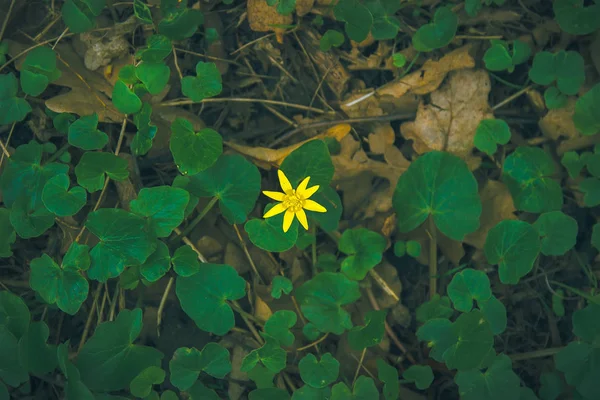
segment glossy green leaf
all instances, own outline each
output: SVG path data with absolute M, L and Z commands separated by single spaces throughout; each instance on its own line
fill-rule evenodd
M 385 332 L 385 324 L 387 312 L 386 310 L 380 310 L 376 311 L 369 311 L 365 317 L 365 326 L 357 326 L 351 329 L 348 333 L 348 343 L 353 350 L 360 351 L 364 350 L 366 348 L 378 345 L 383 339 Z
M 479 367 L 493 347 L 493 334 L 486 318 L 479 310 L 473 310 L 467 313 L 461 314 L 453 324 L 451 329 L 456 340 L 443 354 L 443 358 L 448 368 L 463 371 L 473 369 Z
M 421 26 L 412 37 L 412 43 L 415 50 L 421 52 L 427 52 L 444 47 L 450 43 L 456 33 L 458 25 L 458 18 L 449 7 L 441 7 L 436 10 L 432 23 Z
M 337 259 L 336 255 L 329 253 L 325 253 L 318 256 L 317 261 L 316 267 L 321 270 L 328 272 L 337 272 L 340 268 L 340 264 Z
M 406 242 L 404 241 L 396 241 L 393 248 L 394 254 L 397 257 L 403 257 L 406 253 Z
M 486 318 L 494 335 L 498 335 L 504 332 L 507 326 L 507 313 L 506 308 L 503 303 L 499 301 L 493 294 L 490 298 L 477 302 L 479 308 Z
M 541 238 L 541 252 L 545 255 L 558 256 L 563 255 L 568 251 L 575 246 L 578 230 L 578 225 L 575 219 L 559 211 L 553 211 L 541 215 L 533 225 L 538 232 Z
M 187 182 L 184 186 L 190 193 L 198 197 L 217 197 L 219 201 L 219 207 L 223 215 L 229 223 L 243 223 L 253 208 L 259 195 L 261 178 L 258 169 L 241 155 L 223 155 L 209 168 L 195 175 L 189 177 Z
M 459 371 L 455 378 L 461 398 L 465 400 L 473 400 L 488 399 L 492 400 L 515 399 L 520 399 L 520 378 L 516 375 L 512 369 L 512 362 L 508 356 L 502 354 L 496 356 L 493 362 L 483 374 L 480 370 L 466 371 Z
M 36 209 L 31 209 L 32 205 L 23 199 L 23 201 L 20 201 L 14 204 L 11 210 L 10 221 L 16 232 L 23 239 L 38 237 L 45 233 L 50 228 L 54 225 L 54 216 L 44 205 Z
M 133 213 L 146 218 L 157 237 L 168 237 L 174 229 L 183 222 L 185 209 L 189 201 L 189 193 L 183 189 L 169 186 L 159 186 L 151 188 L 144 188 L 140 190 L 137 199 L 131 201 L 130 208 Z
M 320 213 L 306 210 L 307 217 L 310 221 L 314 221 L 319 224 L 319 227 L 326 232 L 331 232 L 337 230 L 343 212 L 343 208 L 341 199 L 337 192 L 330 186 L 323 186 L 310 198 L 323 206 L 328 210 L 324 213 Z M 312 186 L 312 176 L 310 183 Z
M 128 164 L 126 160 L 110 153 L 96 152 L 85 152 L 81 158 L 78 164 L 75 168 L 75 172 L 78 184 L 83 187 L 91 193 L 102 189 L 104 185 L 105 176 L 117 181 L 126 180 L 129 174 L 128 169 Z
M 508 143 L 511 137 L 510 129 L 508 125 L 504 120 L 498 119 L 483 119 L 478 125 L 474 139 L 474 145 L 480 150 L 491 156 L 496 152 L 498 144 L 504 145 Z
M 0 327 L 4 327 L 14 336 L 18 339 L 28 330 L 31 319 L 31 316 L 28 308 L 22 298 L 8 291 L 0 291 Z
M 412 365 L 402 375 L 404 379 L 415 384 L 415 385 L 419 390 L 423 390 L 428 389 L 432 382 L 434 378 L 432 370 L 429 365 Z
M 334 14 L 337 21 L 345 22 L 345 31 L 350 39 L 356 42 L 361 42 L 366 39 L 371 29 L 373 22 L 373 17 L 367 7 L 360 0 L 346 0 L 337 2 L 334 9 Z
M 548 85 L 556 81 L 558 89 L 564 94 L 569 95 L 573 95 L 577 94 L 581 86 L 585 82 L 584 61 L 579 52 L 562 50 L 554 54 L 547 52 L 540 52 L 535 55 L 532 67 L 529 72 L 529 76 L 533 82 L 542 85 Z
M 243 297 L 246 291 L 246 281 L 240 277 L 235 269 L 229 265 L 205 264 L 201 266 L 198 273 L 188 277 L 178 277 L 176 282 L 176 294 L 184 311 L 196 324 L 202 330 L 222 336 L 228 332 L 235 324 L 233 312 L 226 300 L 237 300 Z
M 208 388 L 200 381 L 198 381 L 187 391 L 189 395 L 189 400 L 221 400 L 214 390 Z
M 70 145 L 86 150 L 93 150 L 102 149 L 108 142 L 108 135 L 105 133 L 97 129 L 98 122 L 99 118 L 97 113 L 87 116 L 83 116 L 71 124 L 68 129 L 68 140 Z
M 177 12 L 171 13 L 161 20 L 158 26 L 159 32 L 169 38 L 169 39 L 179 41 L 191 37 L 197 30 L 199 25 L 203 23 L 204 18 L 202 12 L 196 9 L 190 9 L 182 6 Z
M 318 185 L 322 187 L 328 186 L 332 179 L 334 174 L 334 168 L 328 148 L 324 141 L 320 140 L 312 140 L 302 145 L 285 158 L 280 167 L 290 181 L 294 188 L 306 177 L 310 177 L 309 186 Z M 326 208 L 328 204 L 323 204 Z
M 166 86 L 171 75 L 171 72 L 168 66 L 162 63 L 141 63 L 136 67 L 135 72 L 138 79 L 143 83 L 150 94 L 155 95 L 161 93 Z
M 172 153 L 176 164 L 181 173 L 185 175 L 194 175 L 214 165 L 217 160 L 223 151 L 222 138 L 218 132 L 209 128 L 205 128 L 196 133 L 191 123 L 185 119 L 177 118 L 171 125 L 172 134 L 170 141 L 170 149 Z
M 590 136 L 600 132 L 600 83 L 598 83 L 589 90 L 582 96 L 580 96 L 576 103 L 573 119 L 575 126 L 583 135 Z
M 521 278 L 528 274 L 533 267 L 533 264 L 540 251 L 541 245 L 538 233 L 535 228 L 526 222 L 515 220 L 504 220 L 499 223 L 489 231 L 484 247 L 484 252 L 489 263 L 493 265 L 498 264 L 499 268 L 499 276 L 502 283 L 507 284 L 517 284 Z
M 151 366 L 159 366 L 164 354 L 154 348 L 132 344 L 140 334 L 142 327 L 142 312 L 139 308 L 132 310 L 122 310 L 114 321 L 101 323 L 96 329 L 94 334 L 85 344 L 77 356 L 76 365 L 80 372 L 82 381 L 92 390 L 105 391 L 114 391 L 128 388 L 131 381 L 142 371 Z
M 296 244 L 298 237 L 298 221 L 295 219 L 287 232 L 283 232 L 282 228 L 284 212 L 271 218 L 263 219 L 249 219 L 244 226 L 250 240 L 254 245 L 264 250 L 272 252 L 281 252 L 289 250 Z M 269 203 L 265 209 L 266 212 L 275 205 Z
M 566 32 L 575 35 L 585 35 L 593 32 L 600 28 L 600 3 L 594 2 L 595 3 L 584 7 L 584 0 L 556 0 L 553 4 L 553 8 L 556 20 L 561 28 Z
M 150 282 L 156 282 L 166 274 L 171 267 L 171 259 L 168 247 L 163 241 L 157 241 L 157 248 L 146 260 L 140 267 L 140 273 L 144 279 Z
M 147 4 L 142 0 L 134 0 L 133 9 L 134 7 L 134 13 L 137 18 L 141 21 L 146 24 L 153 24 L 151 11 Z M 137 396 L 140 397 L 146 397 L 144 396 Z
M 481 271 L 468 268 L 454 275 L 454 276 L 447 289 L 448 295 L 452 301 L 455 309 L 462 312 L 470 312 L 473 306 L 473 301 L 484 301 L 489 299 L 492 295 L 489 279 L 485 273 Z
M 359 376 L 354 385 L 353 391 L 351 393 L 349 388 L 342 382 L 335 384 L 332 388 L 331 400 L 370 400 L 378 398 L 379 394 L 372 378 L 364 376 Z
M 172 384 L 181 390 L 187 390 L 196 382 L 201 372 L 205 373 L 216 378 L 222 379 L 230 372 L 232 368 L 229 351 L 216 343 L 207 343 L 201 351 L 194 348 L 181 347 L 177 349 L 169 363 L 170 379 Z
M 264 345 L 260 348 L 251 351 L 243 360 L 240 368 L 242 372 L 247 372 L 251 370 L 260 362 L 269 370 L 274 373 L 278 373 L 286 367 L 286 363 L 287 355 L 284 349 L 280 347 L 279 343 L 272 339 L 267 337 Z
M 449 318 L 453 315 L 454 311 L 450 305 L 450 299 L 445 296 L 440 297 L 440 294 L 435 294 L 432 298 L 419 306 L 416 311 L 416 318 L 418 322 L 424 323 L 432 319 L 439 318 L 445 319 Z
M 320 44 L 319 44 L 321 52 L 327 52 L 333 47 L 339 47 L 344 43 L 345 39 L 343 34 L 335 30 L 329 29 L 323 35 L 320 40 Z
M 56 53 L 49 47 L 41 46 L 35 48 L 28 53 L 22 65 L 20 78 L 23 91 L 27 94 L 33 96 L 38 96 L 44 92 L 50 83 L 60 78 L 61 72 L 56 65 Z
M 377 359 L 378 379 L 384 383 L 383 389 L 383 393 L 385 400 L 397 400 L 399 396 L 399 391 L 400 387 L 398 379 L 398 372 L 395 368 L 391 366 L 381 359 Z
M 63 20 L 71 32 L 76 34 L 88 31 L 95 27 L 95 17 L 99 16 L 106 4 L 106 0 L 66 0 L 62 6 L 61 13 Z
M 121 209 L 100 209 L 89 214 L 85 225 L 88 230 L 99 238 L 99 243 L 94 246 L 90 253 L 92 262 L 88 274 L 89 278 L 104 282 L 108 279 L 119 276 L 127 265 L 137 265 L 145 262 L 148 257 L 156 250 L 156 236 L 150 229 L 143 218 L 139 216 Z
M 315 355 L 309 353 L 300 360 L 298 365 L 302 381 L 308 385 L 317 388 L 323 388 L 336 381 L 338 377 L 340 364 L 330 353 L 325 353 L 318 361 Z
M 17 97 L 18 89 L 18 81 L 13 73 L 0 75 L 0 126 L 22 121 L 32 109 L 28 102 L 25 99 Z
M 173 270 L 180 276 L 187 277 L 197 273 L 200 268 L 200 263 L 198 259 L 198 255 L 189 245 L 185 245 L 178 248 L 175 252 L 171 260 L 173 266 Z
M 293 288 L 292 282 L 288 278 L 281 276 L 275 276 L 272 281 L 271 286 L 271 296 L 274 298 L 279 299 L 283 293 L 290 294 Z
M 552 86 L 547 88 L 544 92 L 544 99 L 546 106 L 549 110 L 562 108 L 567 106 L 568 102 L 568 97 L 562 93 L 560 91 L 557 87 Z
M 12 255 L 11 246 L 16 240 L 16 233 L 13 227 L 10 222 L 9 216 L 11 211 L 5 208 L 0 208 L 0 258 L 6 257 L 10 257 Z
M 31 374 L 43 375 L 52 372 L 57 366 L 57 353 L 56 346 L 47 344 L 49 333 L 49 329 L 45 322 L 32 322 L 29 327 L 28 331 L 19 339 L 19 360 L 21 365 Z
M 121 80 L 117 80 L 114 87 L 112 95 L 112 100 L 113 104 L 118 111 L 124 114 L 134 114 L 138 112 L 142 108 L 142 103 L 139 97 Z
M 266 322 L 264 328 L 265 333 L 277 341 L 284 346 L 292 346 L 294 342 L 295 338 L 294 334 L 289 330 L 297 323 L 297 317 L 295 312 L 287 310 L 279 310 L 272 314 Z
M 399 178 L 393 197 L 393 205 L 397 215 L 399 231 L 408 232 L 418 227 L 431 215 L 438 229 L 447 236 L 456 240 L 462 240 L 465 235 L 474 231 L 479 227 L 479 218 L 481 214 L 481 200 L 478 193 L 477 182 L 464 161 L 450 153 L 433 151 L 425 154 L 410 164 L 408 168 Z
M 354 229 L 346 229 L 340 238 L 338 245 L 340 251 L 348 256 L 342 261 L 341 268 L 342 272 L 347 275 L 350 279 L 357 280 L 362 280 L 371 269 L 381 262 L 382 256 L 386 246 L 386 240 L 382 235 L 364 228 L 358 228 Z
M 324 272 L 319 274 L 296 289 L 296 297 L 298 302 L 305 317 L 314 324 L 319 331 L 324 333 L 331 332 L 337 334 L 341 334 L 352 327 L 350 315 L 342 306 L 355 302 L 360 296 L 360 292 L 358 288 L 358 283 L 349 279 L 343 274 L 339 273 Z
M 81 306 L 88 296 L 89 286 L 87 279 L 81 274 L 80 270 L 84 270 L 88 268 L 90 264 L 90 259 L 87 246 L 74 243 L 72 244 L 61 266 L 57 265 L 48 255 L 44 254 L 40 257 L 32 260 L 31 265 L 30 285 L 47 303 L 52 304 L 56 303 L 61 310 L 71 315 L 75 315 L 79 310 Z M 68 260 L 75 253 L 79 253 L 80 260 Z
M 200 102 L 205 99 L 219 95 L 222 91 L 222 79 L 219 71 L 214 63 L 210 62 L 205 62 L 199 61 L 196 66 L 196 77 L 190 76 L 185 76 L 181 81 L 182 94 L 195 102 Z
M 71 216 L 79 212 L 87 202 L 87 193 L 82 187 L 76 186 L 68 191 L 70 180 L 68 176 L 64 174 L 59 174 L 47 181 L 42 192 L 42 199 L 44 204 L 49 211 L 60 217 L 64 217 Z
M 150 366 L 142 371 L 131 381 L 130 386 L 130 391 L 134 396 L 144 398 L 150 395 L 153 385 L 160 385 L 164 380 L 166 375 L 164 370 L 159 367 L 155 366 Z
M 404 54 L 400 53 L 395 53 L 392 55 L 393 65 L 397 68 L 401 68 L 405 66 L 407 62 L 406 56 Z
M 136 53 L 136 57 L 141 59 L 142 61 L 152 63 L 159 63 L 163 61 L 167 56 L 169 56 L 172 50 L 172 44 L 170 39 L 163 35 L 156 34 L 151 36 L 147 39 L 146 48 L 140 50 Z
M 517 40 L 511 43 L 509 52 L 509 45 L 507 42 L 500 40 L 492 40 L 492 45 L 486 52 L 483 59 L 488 70 L 493 71 L 499 71 L 508 70 L 508 72 L 513 72 L 516 65 L 523 63 L 528 60 L 531 53 L 529 46 L 525 43 L 519 40 Z
M 29 376 L 27 370 L 20 364 L 19 355 L 19 348 L 17 339 L 13 333 L 9 330 L 7 326 L 2 325 L 0 320 L 0 353 L 3 357 L 0 357 L 0 378 L 9 386 L 17 387 L 21 384 L 29 380 Z M 0 292 L 1 295 L 8 292 Z
M 543 149 L 530 147 L 519 147 L 505 159 L 503 168 L 502 179 L 508 187 L 513 198 L 515 207 L 519 210 L 536 213 L 558 210 L 562 207 L 563 199 L 561 186 L 553 177 L 556 172 L 556 167 L 550 156 Z
M 557 369 L 565 374 L 565 378 L 568 384 L 576 387 L 577 391 L 586 399 L 592 399 L 600 397 L 600 388 L 597 384 L 597 378 L 600 373 L 600 348 L 585 342 L 572 341 L 565 348 L 555 355 L 555 363 Z

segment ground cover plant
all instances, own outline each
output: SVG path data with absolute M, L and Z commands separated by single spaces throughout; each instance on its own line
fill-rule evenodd
M 198 0 L 0 0 L 0 399 L 155 399 L 344 400 L 348 399 L 591 400 L 600 399 L 600 297 L 598 293 L 600 233 L 600 2 L 577 0 Z

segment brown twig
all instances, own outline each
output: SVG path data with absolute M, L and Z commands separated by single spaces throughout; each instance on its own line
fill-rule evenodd
M 0 42 L 2 41 L 7 25 L 15 3 L 16 3 L 16 0 L 12 0 L 7 13 L 3 22 L 2 27 L 0 30 Z

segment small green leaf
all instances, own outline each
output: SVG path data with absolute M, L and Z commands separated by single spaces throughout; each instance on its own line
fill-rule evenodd
M 223 215 L 229 223 L 243 223 L 254 207 L 260 191 L 261 176 L 256 166 L 240 155 L 235 154 L 231 155 L 223 155 L 209 168 L 195 175 L 189 177 L 184 188 L 197 197 L 217 197 L 219 201 L 219 207 Z
M 563 199 L 561 185 L 552 177 L 556 172 L 556 167 L 553 161 L 545 151 L 539 148 L 527 147 L 518 147 L 513 153 L 506 158 L 503 168 L 502 179 L 509 189 L 514 201 L 515 206 L 518 210 L 536 213 L 558 210 L 562 207 Z
M 538 231 L 541 238 L 541 251 L 544 255 L 553 256 L 561 256 L 575 246 L 578 229 L 578 225 L 576 220 L 571 217 L 566 215 L 560 211 L 553 211 L 541 215 L 532 226 Z
M 497 151 L 497 144 L 505 145 L 510 141 L 511 135 L 510 129 L 508 125 L 504 120 L 498 119 L 483 119 L 478 125 L 474 139 L 474 145 L 480 150 L 491 156 Z
M 170 142 L 170 149 L 172 153 L 176 164 L 181 173 L 185 175 L 194 175 L 205 170 L 214 164 L 222 153 L 223 149 L 221 135 L 213 129 L 205 128 L 196 133 L 191 123 L 185 119 L 177 118 L 171 125 L 172 134 Z
M 176 227 L 177 227 L 183 222 L 185 209 L 189 201 L 189 193 L 183 189 L 167 186 L 159 186 L 157 187 L 140 189 L 137 199 L 130 201 L 130 208 L 133 213 L 146 218 L 149 222 L 153 230 L 157 237 L 168 237 Z
M 341 268 L 342 272 L 347 275 L 350 279 L 357 280 L 362 280 L 371 269 L 381 262 L 383 253 L 386 246 L 386 240 L 382 235 L 364 228 L 346 229 L 340 238 L 338 245 L 340 251 L 348 256 L 342 261 Z
M 159 367 L 164 354 L 154 348 L 132 344 L 140 334 L 142 327 L 142 309 L 133 310 L 122 310 L 118 315 L 115 321 L 102 323 L 96 329 L 94 334 L 85 344 L 78 354 L 76 363 L 81 375 L 81 379 L 91 390 L 104 391 L 115 391 L 128 388 L 131 381 L 142 371 L 151 366 Z
M 70 145 L 86 150 L 93 150 L 102 149 L 108 142 L 108 135 L 105 133 L 97 129 L 98 122 L 99 118 L 97 113 L 87 116 L 83 116 L 79 119 L 71 124 L 68 129 L 68 140 Z
M 95 26 L 95 17 L 99 16 L 106 4 L 106 0 L 83 0 L 79 1 L 75 0 L 66 0 L 61 10 L 61 14 L 64 21 L 72 33 L 77 34 L 92 30 Z
M 506 329 L 507 323 L 507 312 L 505 306 L 493 295 L 486 300 L 478 301 L 478 306 L 481 311 L 485 316 L 490 325 L 490 327 L 494 335 L 498 335 L 502 333 Z
M 495 40 L 497 41 L 492 41 L 492 45 L 485 53 L 483 58 L 486 68 L 490 71 L 500 71 L 507 70 L 513 66 L 512 58 L 509 52 L 508 45 L 505 41 Z
M 353 392 L 342 382 L 338 383 L 332 387 L 332 391 L 331 400 L 357 400 L 378 399 L 379 394 L 372 378 L 364 376 L 359 376 L 354 385 Z
M 313 341 L 317 339 L 321 334 L 321 333 L 316 327 L 313 323 L 308 322 L 303 328 L 302 331 L 306 339 Z
M 128 164 L 126 160 L 110 153 L 93 152 L 84 153 L 75 169 L 78 184 L 83 187 L 91 193 L 103 189 L 105 178 L 105 174 L 110 178 L 114 180 L 121 181 L 127 179 L 129 173 L 127 168 Z
M 10 222 L 9 215 L 10 217 L 10 211 L 5 208 L 0 208 L 0 258 L 6 257 L 10 257 L 12 253 L 10 246 L 12 244 L 16 241 L 16 234 Z
M 318 330 L 324 333 L 331 332 L 337 334 L 341 334 L 352 327 L 350 315 L 342 306 L 353 303 L 360 297 L 360 293 L 357 282 L 350 280 L 343 274 L 339 273 L 324 272 L 319 274 L 296 289 L 296 297 L 303 313 L 308 320 L 313 323 Z
M 111 278 L 119 276 L 127 265 L 137 265 L 145 262 L 148 257 L 155 251 L 157 246 L 154 233 L 149 228 L 144 219 L 139 216 L 121 209 L 100 209 L 89 214 L 85 225 L 88 230 L 99 238 L 99 243 L 94 246 L 90 253 L 92 262 L 88 274 L 89 278 L 104 282 Z
M 595 3 L 586 7 L 584 5 L 584 0 L 556 0 L 553 4 L 553 8 L 556 20 L 563 31 L 575 35 L 585 35 L 593 32 L 600 28 L 600 3 Z
M 292 282 L 288 278 L 281 276 L 275 276 L 272 281 L 271 286 L 272 286 L 271 290 L 271 294 L 273 298 L 279 299 L 283 293 L 290 294 L 293 288 Z
M 222 79 L 219 71 L 214 63 L 210 62 L 198 62 L 196 66 L 196 77 L 188 76 L 184 77 L 181 81 L 182 94 L 195 102 L 200 102 L 205 99 L 219 95 L 222 91 Z
M 169 80 L 171 73 L 169 67 L 162 63 L 141 63 L 136 68 L 135 73 L 138 79 L 143 83 L 150 94 L 156 95 L 162 92 Z
M 35 97 L 43 93 L 50 83 L 60 78 L 62 72 L 56 68 L 56 54 L 51 48 L 44 46 L 34 48 L 34 49 L 28 53 L 22 65 L 20 78 L 23 91 L 27 94 Z
M 171 259 L 168 247 L 163 241 L 157 241 L 157 248 L 140 267 L 140 273 L 143 277 L 145 279 L 150 282 L 156 282 L 166 274 L 171 267 Z
M 267 336 L 265 344 L 261 348 L 251 351 L 243 360 L 240 368 L 242 372 L 247 372 L 254 368 L 259 361 L 270 371 L 274 373 L 278 373 L 286 367 L 286 363 L 287 355 L 284 349 L 280 347 L 279 343 Z
M 385 400 L 397 400 L 399 396 L 399 391 L 400 387 L 398 379 L 398 372 L 395 368 L 391 366 L 381 359 L 377 359 L 378 379 L 384 383 L 383 392 Z
M 189 395 L 189 400 L 221 400 L 214 390 L 208 388 L 200 381 L 198 381 L 187 391 Z
M 330 253 L 325 253 L 318 256 L 316 267 L 319 269 L 328 272 L 336 272 L 340 269 L 340 265 L 335 255 Z
M 146 24 L 153 24 L 151 11 L 147 4 L 146 4 L 141 0 L 134 0 L 133 9 L 134 7 L 134 13 L 137 18 L 141 21 Z M 146 397 L 144 396 L 137 396 L 140 397 Z
M 490 282 L 487 276 L 484 272 L 468 268 L 454 275 L 454 276 L 447 289 L 448 294 L 453 303 L 455 309 L 462 312 L 470 312 L 473 306 L 473 301 L 484 301 L 489 299 L 492 295 L 490 286 Z
M 549 110 L 562 108 L 567 106 L 568 102 L 568 97 L 560 92 L 559 88 L 552 86 L 547 88 L 544 92 L 544 98 L 546 106 Z
M 345 39 L 343 34 L 335 30 L 329 29 L 325 33 L 320 40 L 320 50 L 323 52 L 327 52 L 333 47 L 338 47 L 343 44 Z
M 176 350 L 172 358 L 169 362 L 170 378 L 172 384 L 181 390 L 188 390 L 196 382 L 201 372 L 222 380 L 231 370 L 232 366 L 230 360 L 230 355 L 228 350 L 216 343 L 207 343 L 201 351 L 194 348 L 183 347 Z
M 548 85 L 556 80 L 558 89 L 565 95 L 573 95 L 577 94 L 581 86 L 585 82 L 584 61 L 579 52 L 562 50 L 554 54 L 547 52 L 540 52 L 535 55 L 532 67 L 529 72 L 529 76 L 533 82 L 542 85 Z
M 29 376 L 27 370 L 20 364 L 19 355 L 19 348 L 17 339 L 6 325 L 0 325 L 0 354 L 3 354 L 0 358 L 0 379 L 10 386 L 17 387 L 21 384 L 29 380 Z M 0 296 L 3 293 L 9 293 L 7 292 L 0 292 Z
M 30 324 L 31 316 L 28 308 L 24 301 L 19 296 L 7 291 L 0 291 L 0 327 L 4 327 L 18 340 L 28 329 Z M 1 354 L 5 354 L 3 351 Z
M 452 325 L 452 329 L 457 341 L 445 351 L 443 357 L 446 364 L 449 369 L 456 369 L 463 371 L 478 368 L 492 349 L 494 340 L 492 331 L 488 322 L 484 315 L 478 310 L 474 310 L 460 315 Z
M 432 319 L 439 318 L 447 319 L 451 317 L 454 312 L 450 305 L 450 299 L 445 296 L 440 297 L 440 294 L 435 294 L 431 299 L 424 303 L 419 306 L 416 311 L 416 318 L 418 322 L 424 323 Z
M 187 277 L 197 273 L 200 267 L 200 263 L 198 259 L 198 255 L 189 245 L 185 245 L 178 248 L 175 252 L 171 260 L 173 266 L 173 270 L 180 276 Z
M 458 25 L 458 17 L 452 11 L 450 7 L 441 7 L 436 10 L 432 23 L 421 26 L 417 31 L 412 38 L 413 47 L 420 52 L 427 52 L 444 47 L 451 42 L 455 35 Z
M 158 26 L 159 32 L 172 40 L 179 41 L 191 37 L 197 30 L 199 25 L 203 24 L 204 17 L 201 11 L 195 9 L 191 9 L 184 7 L 182 7 L 174 13 L 170 13 L 161 20 Z
M 68 189 L 70 181 L 68 176 L 64 174 L 59 174 L 46 182 L 42 194 L 42 199 L 47 209 L 58 216 L 63 217 L 71 216 L 79 212 L 87 202 L 87 193 L 82 187 L 76 186 L 69 190 Z
M 484 252 L 489 263 L 499 265 L 499 276 L 502 283 L 507 284 L 517 284 L 521 278 L 528 274 L 533 267 L 533 264 L 539 253 L 541 245 L 538 233 L 535 228 L 526 222 L 515 220 L 503 220 L 489 231 L 484 247 Z
M 584 195 L 583 199 L 585 206 L 590 207 L 594 207 L 600 204 L 600 179 L 594 178 L 586 178 L 579 183 L 579 189 Z
M 439 362 L 444 362 L 444 354 L 452 345 L 456 344 L 458 339 L 455 332 L 452 328 L 452 324 L 449 320 L 440 318 L 436 318 L 429 320 L 417 330 L 417 338 L 421 341 L 426 341 L 427 345 L 430 349 L 430 357 Z
M 247 221 L 244 227 L 251 242 L 256 246 L 264 250 L 272 252 L 281 252 L 289 250 L 296 244 L 298 237 L 298 223 L 296 219 L 293 222 L 291 227 L 287 232 L 283 232 L 282 228 L 284 212 L 271 218 L 265 219 L 252 219 Z M 266 212 L 275 205 L 269 203 L 265 209 Z
M 373 24 L 371 30 L 371 34 L 375 40 L 382 40 L 393 39 L 396 37 L 401 26 L 401 21 L 394 15 L 400 10 L 401 6 L 400 3 L 393 0 L 376 0 L 372 1 L 364 2 L 373 17 Z
M 261 364 L 256 364 L 253 369 L 248 372 L 248 378 L 255 382 L 258 389 L 266 388 L 270 388 L 274 387 L 273 381 L 275 374 L 269 370 Z
M 406 242 L 402 241 L 397 241 L 394 245 L 393 249 L 395 257 L 403 257 L 406 253 Z
M 53 123 L 54 128 L 59 132 L 63 134 L 68 134 L 68 130 L 70 126 L 77 118 L 76 116 L 70 113 L 59 113 L 52 117 Z
M 473 232 L 479 227 L 479 220 L 481 213 L 481 200 L 478 193 L 477 182 L 464 161 L 448 152 L 431 151 L 419 157 L 416 161 L 412 162 L 406 171 L 399 178 L 393 197 L 393 205 L 397 215 L 399 231 L 408 232 L 418 227 L 431 215 L 438 229 L 447 236 L 456 240 L 462 240 L 466 234 Z
M 334 167 L 327 146 L 323 140 L 311 140 L 298 148 L 285 158 L 281 165 L 280 169 L 283 171 L 290 181 L 294 188 L 306 177 L 310 177 L 309 186 L 318 185 L 322 187 L 328 186 L 332 179 L 334 174 Z M 326 208 L 328 204 L 323 204 Z
M 340 363 L 329 353 L 324 354 L 319 361 L 314 354 L 309 353 L 300 360 L 298 365 L 302 381 L 315 388 L 323 388 L 336 381 L 338 379 Z
M 134 396 L 144 398 L 150 395 L 153 385 L 160 385 L 164 380 L 166 375 L 164 370 L 159 367 L 155 366 L 150 366 L 142 371 L 131 381 L 130 386 L 130 391 Z
M 365 326 L 357 326 L 351 329 L 348 333 L 348 342 L 351 348 L 357 351 L 361 351 L 366 348 L 378 345 L 382 341 L 385 331 L 385 323 L 387 312 L 386 310 L 381 310 L 377 311 L 369 311 L 365 317 Z
M 356 42 L 361 42 L 366 39 L 371 29 L 373 22 L 373 18 L 368 8 L 359 0 L 347 0 L 337 2 L 334 8 L 334 13 L 336 20 L 345 22 L 345 29 L 346 33 L 350 39 Z
M 112 101 L 116 109 L 122 113 L 127 114 L 134 114 L 138 112 L 142 108 L 142 103 L 139 97 L 130 89 L 127 86 L 122 80 L 118 80 L 115 84 L 114 89 L 112 95 Z
M 31 107 L 25 99 L 17 97 L 18 87 L 18 81 L 13 73 L 0 75 L 0 125 L 6 125 L 24 120 L 28 113 L 32 111 Z
M 221 336 L 227 333 L 235 324 L 233 312 L 226 300 L 238 300 L 246 294 L 246 281 L 240 277 L 235 269 L 228 265 L 206 264 L 205 262 L 196 274 L 188 277 L 178 276 L 176 283 L 176 294 L 185 313 L 192 318 L 198 327 L 203 330 Z
M 428 388 L 432 384 L 434 378 L 432 370 L 429 365 L 412 365 L 402 375 L 404 379 L 410 382 L 414 382 L 416 387 L 420 390 L 424 390 Z
M 149 37 L 146 43 L 146 48 L 140 50 L 136 53 L 136 57 L 141 59 L 142 61 L 150 63 L 160 63 L 168 56 L 169 56 L 172 50 L 172 44 L 170 39 L 163 35 L 156 34 Z
M 144 102 L 141 110 L 133 116 L 134 123 L 138 129 L 130 145 L 132 153 L 136 156 L 141 156 L 146 154 L 152 147 L 154 137 L 156 136 L 157 128 L 151 121 L 152 107 L 149 103 Z
M 31 374 L 43 375 L 52 372 L 57 366 L 57 353 L 56 346 L 47 344 L 49 333 L 49 329 L 45 322 L 32 322 L 29 327 L 28 331 L 19 339 L 19 356 L 20 364 Z
M 420 242 L 412 240 L 411 240 L 406 243 L 406 250 L 408 255 L 414 258 L 416 258 L 420 256 L 421 252 L 421 246 Z
M 118 74 L 118 78 L 127 85 L 134 85 L 140 82 L 136 74 L 136 70 L 135 66 L 131 64 L 127 64 L 120 69 Z
M 292 346 L 294 342 L 295 338 L 294 334 L 289 330 L 297 323 L 297 317 L 295 312 L 287 310 L 279 310 L 272 314 L 270 318 L 265 322 L 264 329 L 265 333 L 277 341 L 284 346 Z
M 583 135 L 590 136 L 600 132 L 600 83 L 598 83 L 577 100 L 573 117 L 573 121 L 576 127 Z
M 465 400 L 473 400 L 488 399 L 492 400 L 515 399 L 520 399 L 520 379 L 512 369 L 512 362 L 508 356 L 502 354 L 496 356 L 493 362 L 487 369 L 484 374 L 478 370 L 470 371 L 459 371 L 455 378 L 461 398 Z

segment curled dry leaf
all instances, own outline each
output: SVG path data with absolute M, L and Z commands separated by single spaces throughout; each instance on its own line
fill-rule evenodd
M 465 237 L 464 242 L 477 248 L 482 249 L 486 240 L 489 230 L 501 221 L 506 220 L 517 219 L 514 213 L 516 211 L 511 194 L 505 184 L 499 181 L 489 180 L 480 191 L 480 195 L 482 202 L 482 213 L 480 219 L 480 224 L 479 229 Z
M 545 136 L 557 141 L 561 136 L 570 139 L 574 139 L 581 136 L 578 130 L 577 130 L 573 121 L 573 116 L 575 109 L 576 100 L 572 97 L 570 97 L 566 106 L 558 109 L 551 109 L 538 123 L 540 129 Z
M 247 5 L 247 11 L 248 21 L 251 29 L 256 32 L 267 32 L 274 31 L 279 43 L 283 43 L 283 35 L 285 31 L 283 28 L 274 25 L 288 25 L 292 23 L 293 19 L 292 15 L 283 16 L 278 13 L 275 7 L 269 6 L 265 0 L 248 0 Z
M 489 119 L 494 117 L 488 102 L 488 97 L 491 85 L 488 73 L 484 70 L 461 70 L 450 73 L 448 81 L 438 90 L 432 93 L 430 104 L 420 103 L 415 121 L 401 124 L 401 133 L 406 139 L 414 141 L 413 148 L 419 155 L 433 150 L 446 151 L 465 159 L 473 168 L 474 159 L 470 158 L 473 147 L 473 140 L 477 127 L 482 119 Z
M 429 93 L 437 89 L 443 81 L 447 74 L 452 71 L 468 68 L 473 68 L 476 62 L 469 52 L 471 48 L 469 44 L 447 54 L 437 61 L 431 60 L 426 61 L 422 68 L 400 79 L 382 87 L 377 92 L 379 96 L 389 95 L 397 98 L 402 96 L 410 91 L 414 94 L 421 95 Z
M 324 132 L 318 135 L 304 141 L 279 149 L 272 149 L 263 147 L 259 147 L 239 145 L 231 142 L 224 142 L 228 146 L 241 154 L 251 157 L 256 164 L 261 167 L 268 170 L 272 166 L 280 166 L 284 159 L 293 151 L 309 141 L 317 139 L 322 139 L 326 137 L 330 137 L 334 138 L 338 141 L 340 141 L 350 132 L 351 126 L 348 124 L 338 124 L 328 129 Z

